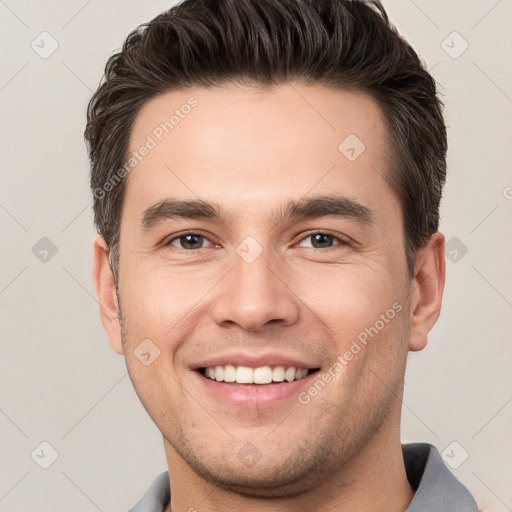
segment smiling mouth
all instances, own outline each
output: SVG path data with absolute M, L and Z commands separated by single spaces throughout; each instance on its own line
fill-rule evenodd
M 265 366 L 254 368 L 245 366 L 223 365 L 218 366 L 198 368 L 198 371 L 203 377 L 213 381 L 231 384 L 249 386 L 260 386 L 277 384 L 291 382 L 305 378 L 307 376 L 320 370 L 320 368 L 303 368 L 279 366 Z

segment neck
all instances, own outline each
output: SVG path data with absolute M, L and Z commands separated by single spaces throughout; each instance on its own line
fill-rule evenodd
M 184 512 L 198 510 L 202 512 L 218 512 L 221 503 L 224 511 L 244 510 L 246 512 L 294 512 L 298 510 L 314 510 L 320 512 L 339 512 L 357 510 L 368 512 L 379 512 L 383 510 L 391 512 L 405 512 L 414 495 L 406 476 L 400 440 L 399 429 L 395 424 L 393 429 L 383 424 L 380 430 L 354 455 L 341 466 L 334 469 L 330 477 L 311 487 L 305 482 L 296 493 L 290 493 L 280 498 L 271 498 L 237 493 L 207 482 L 196 474 L 190 468 L 168 442 L 164 440 L 171 484 L 171 500 L 165 512 Z

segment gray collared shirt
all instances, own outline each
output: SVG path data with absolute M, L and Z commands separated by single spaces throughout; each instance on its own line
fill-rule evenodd
M 475 501 L 465 486 L 459 482 L 446 466 L 436 448 L 428 443 L 412 443 L 402 445 L 402 450 L 407 477 L 415 493 L 415 494 L 406 512 L 479 512 Z M 170 486 L 169 473 L 165 471 L 155 478 L 141 499 L 129 512 L 163 512 L 170 499 Z

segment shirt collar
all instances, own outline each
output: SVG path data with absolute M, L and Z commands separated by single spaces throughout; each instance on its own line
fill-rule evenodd
M 445 464 L 438 450 L 432 445 L 425 443 L 402 444 L 402 449 L 407 477 L 415 494 L 406 512 L 437 512 L 441 510 L 445 512 L 478 512 L 478 508 L 472 496 L 464 485 L 458 481 Z

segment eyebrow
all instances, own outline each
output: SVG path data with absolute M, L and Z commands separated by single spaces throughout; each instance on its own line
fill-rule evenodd
M 289 201 L 279 207 L 271 216 L 271 220 L 277 224 L 285 222 L 320 218 L 329 216 L 354 220 L 362 225 L 371 226 L 376 222 L 371 210 L 356 200 L 345 196 L 329 195 L 323 195 Z M 201 200 L 184 200 L 169 198 L 159 202 L 144 210 L 140 223 L 141 231 L 146 232 L 168 219 L 206 219 L 221 222 L 228 222 L 233 218 L 218 203 Z

